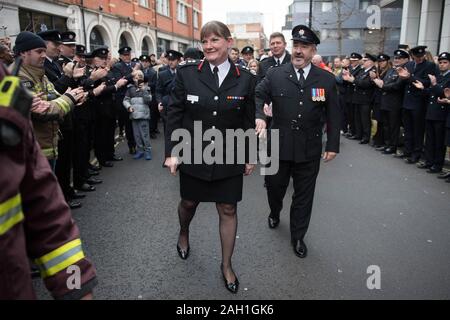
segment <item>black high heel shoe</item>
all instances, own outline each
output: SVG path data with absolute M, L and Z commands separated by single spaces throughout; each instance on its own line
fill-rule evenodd
M 237 277 L 235 274 L 235 278 L 236 278 L 234 282 L 229 283 L 224 274 L 223 270 L 223 266 L 221 263 L 221 266 L 220 266 L 222 274 L 226 289 L 232 293 L 235 294 L 238 292 L 239 284 L 239 282 Z
M 189 245 L 186 250 L 181 249 L 177 243 L 177 249 L 178 255 L 179 255 L 181 259 L 186 260 L 188 258 L 190 250 L 190 249 Z

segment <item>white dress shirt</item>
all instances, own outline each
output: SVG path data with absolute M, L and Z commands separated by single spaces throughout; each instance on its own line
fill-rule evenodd
M 306 81 L 306 79 L 311 69 L 311 63 L 310 63 L 305 67 L 303 69 L 303 76 Z M 297 78 L 299 81 L 300 77 L 300 73 L 297 71 L 300 70 L 294 67 L 294 68 L 296 72 Z
M 228 73 L 230 69 L 231 65 L 227 59 L 225 62 L 217 66 L 218 68 L 219 87 L 220 87 Z M 214 70 L 213 72 L 215 66 L 214 65 L 210 63 L 211 72 L 214 74 Z

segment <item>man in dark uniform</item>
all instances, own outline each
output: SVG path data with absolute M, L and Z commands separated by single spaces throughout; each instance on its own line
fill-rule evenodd
M 152 68 L 150 56 L 146 55 L 141 55 L 139 59 L 141 63 L 143 68 L 142 70 L 144 74 L 144 82 L 146 82 L 150 88 L 152 97 L 152 101 L 150 103 L 150 113 L 151 113 L 149 122 L 150 138 L 154 139 L 156 138 L 158 119 L 159 121 L 159 113 L 157 103 L 155 98 L 156 94 L 157 72 Z
M 346 88 L 345 103 L 345 116 L 347 120 L 348 124 L 348 131 L 346 135 L 347 138 L 354 140 L 361 139 L 356 135 L 355 114 L 355 109 L 356 107 L 353 103 L 353 96 L 355 84 L 349 81 L 344 80 L 342 85 Z M 358 73 L 362 72 L 362 68 L 360 62 L 363 56 L 358 53 L 354 52 L 349 56 L 350 64 L 348 71 L 351 76 L 356 77 Z M 343 71 L 343 76 L 347 73 Z
M 254 51 L 253 47 L 249 46 L 245 46 L 241 51 L 241 53 L 243 60 L 241 60 L 242 66 L 247 67 L 250 60 L 254 59 Z
M 115 134 L 115 129 L 116 125 L 115 120 L 115 115 L 113 95 L 116 93 L 128 83 L 128 80 L 122 77 L 116 78 L 116 74 L 109 72 L 106 76 L 96 81 L 94 85 L 95 88 L 102 86 L 103 87 L 98 94 L 94 94 L 89 97 L 94 99 L 92 103 L 95 105 L 95 125 L 94 144 L 95 154 L 101 166 L 106 167 L 112 167 L 113 165 L 112 161 L 117 161 L 124 160 L 120 157 L 116 156 L 114 152 Z M 91 53 L 94 60 L 95 69 L 105 69 L 107 64 L 106 61 L 109 51 L 107 48 L 98 48 Z
M 450 53 L 444 52 L 438 56 L 440 74 L 436 77 L 430 75 L 430 87 L 426 91 L 428 99 L 426 114 L 426 127 L 425 150 L 425 162 L 418 165 L 419 168 L 426 169 L 428 173 L 440 173 L 444 165 L 446 148 L 445 140 L 446 132 L 445 124 L 447 119 L 447 106 L 438 102 L 438 98 L 444 98 L 444 89 L 450 86 Z M 412 83 L 419 89 L 425 90 L 423 84 L 419 82 Z
M 348 72 L 343 73 L 343 79 L 354 84 L 354 90 L 352 98 L 352 102 L 355 106 L 355 116 L 354 120 L 356 129 L 356 136 L 361 140 L 359 144 L 368 144 L 370 139 L 371 129 L 371 119 L 370 117 L 371 107 L 373 100 L 375 85 L 370 76 L 370 72 L 376 70 L 375 65 L 376 57 L 368 53 L 366 53 L 363 58 L 363 63 L 362 70 L 355 77 Z
M 261 61 L 259 68 L 258 76 L 261 80 L 265 76 L 268 70 L 273 67 L 288 63 L 291 61 L 291 55 L 287 52 L 286 47 L 286 42 L 283 34 L 279 32 L 276 32 L 270 35 L 270 51 L 272 52 L 272 56 Z
M 381 89 L 380 108 L 384 126 L 385 136 L 388 140 L 388 144 L 382 151 L 383 154 L 396 154 L 399 140 L 400 127 L 401 121 L 401 109 L 403 102 L 404 88 L 404 81 L 398 76 L 397 67 L 403 67 L 409 60 L 409 55 L 407 51 L 399 49 L 394 52 L 394 66 L 388 70 L 382 79 L 374 79 L 374 83 Z
M 324 125 L 327 125 L 327 141 L 323 159 L 328 162 L 334 158 L 339 150 L 339 146 L 341 115 L 334 75 L 311 64 L 312 57 L 316 54 L 320 40 L 312 30 L 303 25 L 298 25 L 292 30 L 293 46 L 291 63 L 286 64 L 276 68 L 271 68 L 256 89 L 256 132 L 261 133 L 266 127 L 265 116 L 263 110 L 263 104 L 273 102 L 273 121 L 271 130 L 278 129 L 280 133 L 279 146 L 279 171 L 274 175 L 266 177 L 267 194 L 271 211 L 268 220 L 270 228 L 275 228 L 279 224 L 283 201 L 290 178 L 293 177 L 294 193 L 290 213 L 290 227 L 292 244 L 296 255 L 302 258 L 307 256 L 307 249 L 303 240 L 308 228 L 311 214 L 316 179 L 319 171 L 322 148 L 322 134 Z
M 85 197 L 83 194 L 78 194 L 71 186 L 71 174 L 74 142 L 73 127 L 73 117 L 72 112 L 69 112 L 60 124 L 60 138 L 58 141 L 58 157 L 56 162 L 55 173 L 67 202 L 71 209 L 81 208 L 81 203 L 75 200 Z M 37 34 L 46 41 L 47 47 L 47 57 L 44 63 L 45 73 L 50 82 L 52 82 L 58 92 L 62 94 L 70 87 L 75 88 L 76 84 L 75 79 L 65 75 L 61 66 L 58 62 L 62 40 L 60 33 L 56 30 L 48 30 Z M 77 68 L 72 75 L 77 74 L 81 71 Z
M 115 101 L 116 109 L 118 116 L 119 129 L 122 134 L 124 127 L 130 154 L 135 154 L 136 150 L 136 144 L 135 142 L 130 119 L 129 118 L 129 114 L 123 106 L 123 101 L 126 91 L 126 87 L 122 87 L 115 95 Z M 131 74 L 133 70 L 134 65 L 131 61 L 131 47 L 126 46 L 119 49 L 120 61 L 115 64 L 114 65 L 111 70 L 115 79 L 126 78 L 130 84 L 133 82 Z M 113 161 L 119 161 L 123 159 L 120 157 L 115 157 Z
M 75 55 L 76 43 L 75 39 L 76 35 L 73 31 L 69 31 L 61 33 L 61 44 L 59 47 L 60 51 L 60 55 L 58 59 L 58 63 L 59 63 L 61 67 L 64 67 L 67 63 L 72 62 Z
M 167 108 L 169 100 L 169 96 L 174 85 L 174 81 L 178 64 L 180 63 L 183 54 L 177 51 L 173 50 L 167 50 L 166 56 L 168 60 L 169 70 L 160 71 L 158 75 L 158 79 L 156 89 L 156 100 L 158 104 L 158 109 L 164 122 L 164 131 L 167 118 Z
M 419 81 L 423 84 L 425 88 L 429 88 L 430 84 L 429 74 L 434 75 L 438 73 L 435 63 L 425 60 L 426 46 L 418 46 L 411 49 L 411 54 L 414 60 L 407 63 L 404 68 L 399 68 L 398 71 L 400 77 L 405 80 L 406 84 L 405 88 L 403 106 L 403 123 L 405 131 L 405 148 L 403 156 L 406 158 L 406 162 L 410 164 L 418 162 L 422 155 L 423 150 L 424 132 L 425 128 L 426 96 L 424 92 L 413 85 L 413 82 Z

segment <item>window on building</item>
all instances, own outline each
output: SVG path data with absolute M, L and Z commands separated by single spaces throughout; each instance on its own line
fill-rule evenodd
M 187 6 L 184 4 L 180 2 L 178 2 L 177 15 L 177 20 L 180 22 L 187 24 Z
M 123 34 L 120 36 L 119 43 L 119 48 L 126 47 L 124 46 L 129 46 L 126 38 Z
M 157 53 L 158 57 L 164 52 L 165 52 L 170 49 L 170 41 L 165 39 L 158 38 L 157 41 Z
M 140 6 L 148 8 L 149 7 L 148 4 L 148 0 L 139 0 L 139 4 Z
M 366 10 L 370 5 L 377 4 L 374 0 L 363 0 L 359 2 L 360 11 L 361 10 Z
M 309 2 L 296 2 L 294 3 L 293 12 L 300 13 L 309 13 L 309 6 L 310 8 Z
M 355 40 L 361 39 L 361 29 L 345 29 L 344 32 L 344 36 L 343 34 L 344 39 Z
M 105 45 L 103 38 L 100 32 L 97 28 L 94 28 L 91 32 L 89 37 L 90 41 L 90 50 L 91 52 L 96 49 Z
M 178 51 L 182 53 L 184 53 L 188 47 L 188 45 L 183 43 L 178 43 Z
M 170 5 L 169 0 L 156 0 L 156 7 L 157 13 L 167 16 L 170 16 Z
M 144 39 L 142 42 L 141 51 L 142 55 L 150 55 L 150 52 L 148 44 L 146 40 Z
M 19 7 L 19 22 L 21 31 L 29 31 L 34 33 L 47 30 L 56 29 L 60 31 L 60 32 L 67 31 L 67 19 L 63 17 L 55 16 L 35 11 L 25 10 Z
M 194 28 L 198 29 L 199 27 L 199 13 L 196 11 L 194 11 L 193 18 L 193 22 Z
M 400 40 L 401 29 L 397 28 L 393 29 L 386 29 L 386 39 L 391 40 Z
M 322 1 L 321 7 L 321 11 L 324 12 L 330 12 L 332 10 L 333 6 L 333 2 L 331 1 L 324 1 L 323 3 Z

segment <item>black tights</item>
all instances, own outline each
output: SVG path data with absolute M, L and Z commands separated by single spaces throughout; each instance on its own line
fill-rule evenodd
M 231 258 L 234 250 L 237 228 L 237 223 L 236 204 L 216 203 L 216 207 L 219 215 L 219 227 L 222 250 L 222 259 L 223 271 L 228 281 L 234 281 L 235 277 L 231 265 Z M 178 210 L 180 226 L 179 245 L 182 249 L 186 249 L 189 245 L 189 226 L 195 214 L 199 202 L 182 199 L 179 204 Z

